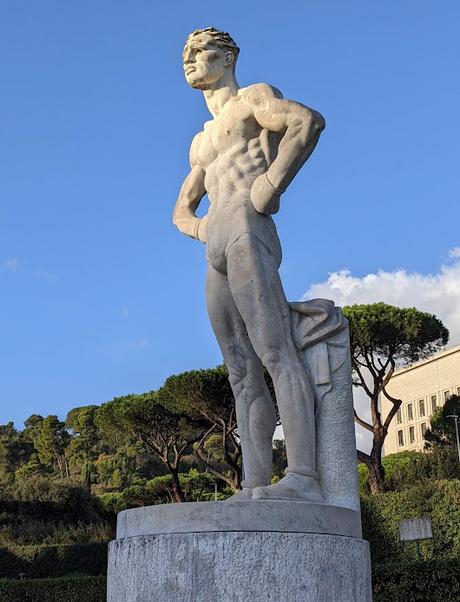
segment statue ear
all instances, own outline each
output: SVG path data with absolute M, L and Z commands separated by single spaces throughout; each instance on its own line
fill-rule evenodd
M 232 64 L 234 61 L 234 55 L 231 51 L 227 51 L 225 54 L 225 64 L 228 65 Z

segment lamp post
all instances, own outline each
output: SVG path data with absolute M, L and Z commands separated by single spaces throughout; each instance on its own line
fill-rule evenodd
M 451 418 L 454 419 L 455 425 L 456 436 L 457 448 L 459 461 L 460 463 L 460 441 L 458 423 L 458 419 L 459 419 L 458 415 L 454 414 L 455 415 L 448 415 L 447 418 Z

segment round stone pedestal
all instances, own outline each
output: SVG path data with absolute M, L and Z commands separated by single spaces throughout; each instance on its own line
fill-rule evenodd
M 117 540 L 111 542 L 109 549 L 108 588 L 108 602 L 371 602 L 371 595 L 369 551 L 367 542 L 355 536 L 331 534 L 325 519 L 321 525 L 320 505 L 291 502 L 251 502 L 229 504 L 223 503 L 176 504 L 132 510 L 120 515 Z M 199 533 L 185 528 L 178 515 L 196 513 L 201 524 L 205 507 L 209 507 L 209 528 L 204 523 Z M 316 525 L 317 532 L 298 532 L 301 521 L 301 508 L 297 505 L 290 509 L 291 504 L 300 504 L 305 513 L 304 528 L 307 531 Z M 257 530 L 249 530 L 244 510 L 260 517 L 255 522 Z M 283 524 L 291 522 L 291 532 L 275 530 L 284 511 Z M 164 513 L 176 514 L 173 521 L 180 532 L 172 532 L 174 526 Z M 236 526 L 243 526 L 243 530 L 230 530 L 232 513 Z M 356 529 L 348 515 L 348 526 L 341 531 Z M 333 507 L 326 507 L 326 514 L 332 521 Z M 220 531 L 217 517 L 221 512 L 224 516 Z M 266 520 L 262 530 L 261 518 L 264 514 Z M 155 524 L 155 513 L 161 520 Z M 270 531 L 270 522 L 276 527 Z

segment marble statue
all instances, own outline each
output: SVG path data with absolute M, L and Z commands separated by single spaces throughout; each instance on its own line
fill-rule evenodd
M 288 303 L 278 274 L 282 251 L 272 216 L 279 210 L 281 196 L 314 149 L 325 124 L 321 114 L 296 102 L 284 99 L 277 89 L 263 82 L 240 89 L 234 75 L 239 49 L 228 34 L 209 27 L 191 33 L 183 51 L 183 66 L 187 83 L 202 91 L 212 117 L 192 142 L 190 153 L 191 169 L 181 188 L 172 219 L 181 232 L 205 244 L 208 263 L 206 294 L 210 320 L 227 366 L 236 404 L 237 421 L 243 456 L 244 474 L 241 491 L 224 502 L 195 502 L 126 509 L 117 516 L 117 537 L 109 546 L 107 602 L 138 602 L 144 600 L 199 602 L 209 601 L 232 602 L 283 600 L 309 602 L 372 602 L 369 545 L 362 539 L 353 412 L 349 331 L 346 319 L 331 300 L 319 299 Z M 264 366 L 272 377 L 285 438 L 288 462 L 285 477 L 271 485 L 272 441 L 276 419 L 273 404 L 264 379 Z M 206 193 L 210 202 L 208 213 L 199 219 L 195 212 Z
M 290 499 L 322 502 L 324 498 L 318 471 L 318 389 L 330 376 L 330 357 L 323 341 L 341 337 L 339 359 L 332 362 L 339 366 L 347 360 L 347 324 L 340 311 L 328 300 L 288 304 L 278 272 L 281 260 L 281 249 L 272 215 L 279 211 L 281 196 L 313 151 L 326 122 L 319 112 L 294 101 L 283 99 L 281 92 L 271 85 L 260 83 L 240 88 L 234 75 L 239 49 L 229 34 L 210 27 L 194 31 L 188 36 L 183 52 L 183 68 L 188 85 L 202 91 L 212 118 L 194 138 L 190 150 L 190 171 L 182 185 L 173 215 L 173 222 L 181 232 L 205 244 L 208 264 L 206 291 L 208 314 L 225 362 L 236 403 L 238 430 L 241 441 L 244 469 L 243 490 L 236 495 L 238 500 L 261 499 Z M 272 378 L 285 437 L 288 464 L 285 475 L 278 483 L 271 485 L 272 457 L 272 439 L 275 427 L 275 412 L 264 378 L 264 366 Z M 194 213 L 206 193 L 210 203 L 208 213 L 200 219 Z M 313 355 L 302 351 L 314 347 Z

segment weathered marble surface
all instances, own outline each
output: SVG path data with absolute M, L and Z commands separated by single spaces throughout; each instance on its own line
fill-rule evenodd
M 291 323 L 293 338 L 310 381 L 314 385 L 317 469 L 320 476 L 321 489 L 326 503 L 338 506 L 342 506 L 360 511 L 356 457 L 356 446 L 354 422 L 348 324 L 339 308 L 331 301 L 323 299 L 314 299 L 309 301 L 290 304 L 291 312 Z
M 187 83 L 202 92 L 212 118 L 195 137 L 190 148 L 190 170 L 180 190 L 172 220 L 182 233 L 205 243 L 208 268 L 206 291 L 208 314 L 228 370 L 234 396 L 244 464 L 243 493 L 231 502 L 166 505 L 125 511 L 119 515 L 118 538 L 109 545 L 108 602 L 260 602 L 371 602 L 369 545 L 361 539 L 348 328 L 340 309 L 331 301 L 321 299 L 288 304 L 278 272 L 281 260 L 281 248 L 272 215 L 279 210 L 283 193 L 313 151 L 326 122 L 318 112 L 297 102 L 283 99 L 281 92 L 265 82 L 240 88 L 234 75 L 239 49 L 228 34 L 209 28 L 191 33 L 184 48 L 183 63 Z M 264 379 L 264 366 L 271 375 L 285 436 L 288 462 L 286 474 L 279 483 L 271 485 L 272 441 L 276 419 L 272 401 Z M 195 212 L 206 193 L 211 204 L 206 216 L 199 218 Z M 307 257 L 314 256 L 314 249 L 307 249 Z
M 154 535 L 133 537 L 114 541 L 110 545 L 110 559 L 108 577 L 108 602 L 360 602 L 371 602 L 369 554 L 367 542 L 354 538 L 316 534 L 252 532 L 224 533 L 216 532 Z
M 261 501 L 252 500 L 231 503 L 213 502 L 204 502 L 173 504 L 167 504 L 126 510 L 118 514 L 117 529 L 117 540 L 134 536 L 171 533 L 249 531 L 293 532 L 333 534 L 361 538 L 360 512 L 347 508 L 307 502 L 265 500 Z
M 357 508 L 356 460 L 347 465 L 356 449 L 353 429 L 351 383 L 344 370 L 350 370 L 348 345 L 344 343 L 348 324 L 339 310 L 328 300 L 288 304 L 278 272 L 281 260 L 281 247 L 272 215 L 279 210 L 282 195 L 315 148 L 326 122 L 320 113 L 298 102 L 284 99 L 280 91 L 265 82 L 240 88 L 234 71 L 240 49 L 228 34 L 212 28 L 192 32 L 183 50 L 183 66 L 186 79 L 190 86 L 201 91 L 212 117 L 195 137 L 190 148 L 190 170 L 181 187 L 172 219 L 181 232 L 206 244 L 208 267 L 206 290 L 208 313 L 227 368 L 236 404 L 236 412 L 244 466 L 244 494 L 247 499 L 301 499 L 317 502 L 342 500 L 347 507 Z M 272 378 L 285 439 L 288 464 L 285 477 L 271 486 L 272 437 L 275 427 L 275 412 L 264 378 L 264 367 Z M 206 193 L 211 204 L 205 217 L 196 216 L 198 206 Z M 345 435 L 337 428 L 330 410 L 337 401 L 336 412 L 343 424 Z M 342 479 L 350 479 L 346 487 L 333 481 L 340 472 Z M 334 351 L 332 338 L 341 337 L 341 343 Z M 325 456 L 329 443 L 335 444 L 329 458 Z M 321 379 L 326 373 L 330 377 L 326 389 Z

